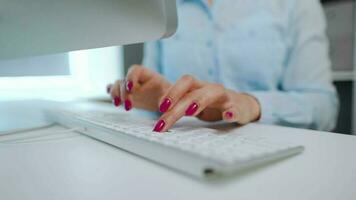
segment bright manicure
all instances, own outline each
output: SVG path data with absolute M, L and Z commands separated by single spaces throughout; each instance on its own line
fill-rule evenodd
M 228 119 L 232 119 L 233 117 L 233 113 L 229 111 L 225 113 L 226 118 Z
M 164 129 L 165 125 L 165 121 L 163 120 L 159 120 L 156 124 L 153 130 L 155 132 L 160 132 Z
M 113 101 L 113 104 L 117 107 L 120 105 L 121 101 L 122 100 L 118 97 L 114 97 L 112 101 Z
M 166 98 L 165 98 L 163 102 L 161 104 L 159 109 L 161 113 L 162 112 L 163 113 L 167 111 L 171 105 L 171 103 L 170 99 Z
M 128 111 L 132 109 L 132 104 L 130 100 L 125 100 L 124 104 L 125 106 L 125 110 Z
M 132 92 L 131 91 L 133 87 L 133 82 L 131 81 L 127 81 L 126 84 L 126 89 L 128 92 Z
M 195 114 L 194 113 L 198 110 L 199 107 L 197 103 L 192 103 L 187 109 L 185 113 L 187 116 L 191 116 Z

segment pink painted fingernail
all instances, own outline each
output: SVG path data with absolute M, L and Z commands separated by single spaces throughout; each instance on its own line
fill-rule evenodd
M 113 101 L 113 104 L 117 107 L 120 105 L 121 101 L 122 100 L 118 97 L 114 97 L 112 101 Z
M 126 89 L 128 92 L 132 92 L 131 91 L 133 87 L 133 82 L 131 81 L 127 81 L 126 84 Z
M 107 93 L 109 94 L 111 91 L 112 84 L 108 84 L 110 85 L 107 85 L 106 90 Z
M 153 130 L 155 132 L 161 132 L 165 126 L 165 121 L 163 120 L 159 120 L 156 124 Z
M 233 113 L 229 111 L 230 112 L 226 112 L 225 115 L 227 119 L 232 119 L 233 117 Z
M 132 106 L 132 104 L 130 100 L 125 100 L 124 104 L 125 106 L 125 110 L 127 111 L 131 110 Z
M 168 110 L 171 104 L 171 103 L 170 99 L 166 98 L 165 98 L 163 102 L 161 103 L 160 108 L 159 107 L 160 112 L 164 113 L 165 112 Z
M 191 116 L 195 114 L 194 113 L 198 110 L 198 106 L 199 107 L 197 103 L 192 103 L 188 108 L 185 113 L 187 116 Z

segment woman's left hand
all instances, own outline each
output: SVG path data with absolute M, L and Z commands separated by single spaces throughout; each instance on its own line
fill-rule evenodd
M 204 121 L 212 121 L 225 120 L 229 122 L 236 122 L 239 124 L 245 124 L 258 120 L 260 116 L 260 107 L 258 101 L 253 97 L 244 93 L 239 93 L 226 89 L 223 85 L 205 82 L 196 79 L 192 76 L 188 75 L 184 75 L 172 86 L 160 100 L 160 110 L 163 114 L 157 122 L 153 130 L 157 132 L 162 132 L 166 131 L 175 124 L 178 120 L 184 116 L 195 116 Z

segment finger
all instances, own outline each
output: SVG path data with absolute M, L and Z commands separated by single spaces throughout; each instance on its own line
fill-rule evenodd
M 222 111 L 220 109 L 212 108 L 207 108 L 205 109 L 196 116 L 201 120 L 211 122 L 219 121 L 222 120 L 222 113 L 221 115 Z
M 234 106 L 236 107 L 231 107 L 222 112 L 222 117 L 224 121 L 231 122 L 229 123 L 235 122 L 242 125 L 249 123 L 248 116 L 239 110 L 238 107 Z
M 126 111 L 132 110 L 133 106 L 132 93 L 140 87 L 140 85 L 148 81 L 155 76 L 154 72 L 146 68 L 139 65 L 133 65 L 129 70 L 124 82 L 121 83 L 120 87 L 121 95 L 120 93 L 121 99 L 121 101 L 124 102 L 124 106 Z
M 192 76 L 190 75 L 184 75 L 170 88 L 160 101 L 159 105 L 159 109 L 161 113 L 167 112 L 170 108 L 174 107 L 179 100 L 185 95 L 192 90 L 197 88 L 201 85 L 200 81 L 199 81 Z
M 120 91 L 120 85 L 122 81 L 121 80 L 117 80 L 110 88 L 110 92 L 112 99 L 113 104 L 117 107 L 121 104 Z
M 209 84 L 188 94 L 187 98 L 191 101 L 190 105 L 186 108 L 185 113 L 186 116 L 196 116 L 200 114 L 207 107 L 213 104 L 215 104 L 219 102 L 223 99 L 225 98 L 225 91 L 224 87 L 218 84 Z
M 124 104 L 124 107 L 126 111 L 130 111 L 131 110 L 133 106 L 132 99 L 132 94 L 128 93 L 126 89 L 127 81 L 125 80 L 120 83 L 120 94 L 121 100 Z
M 253 105 L 251 105 L 251 101 L 249 100 L 255 100 L 254 98 L 246 94 L 241 93 L 236 95 L 237 94 L 232 92 L 230 92 L 228 96 L 229 97 L 225 103 L 223 105 L 223 109 L 222 116 L 225 121 L 232 122 L 236 122 L 239 124 L 243 125 L 256 120 L 256 118 L 253 109 Z M 235 95 L 231 95 L 231 94 L 235 94 Z
M 155 73 L 147 68 L 140 65 L 134 65 L 130 67 L 125 79 L 126 79 L 125 88 L 125 89 L 127 92 L 131 92 L 138 88 L 139 85 L 149 80 L 153 77 L 154 77 Z
M 109 94 L 110 94 L 111 88 L 113 85 L 114 84 L 108 84 L 106 87 L 106 93 Z
M 154 131 L 158 132 L 162 132 L 166 131 L 170 128 L 181 118 L 186 115 L 189 116 L 197 116 L 201 112 L 209 105 L 219 100 L 224 94 L 224 89 L 217 85 L 208 85 L 208 86 L 195 90 L 189 93 L 185 96 L 171 109 L 162 115 L 160 119 L 154 128 Z
M 164 132 L 166 131 L 175 124 L 175 122 L 185 115 L 185 114 L 184 110 L 188 107 L 190 102 L 184 100 L 178 104 L 172 109 L 162 115 L 155 125 L 153 131 L 156 132 Z

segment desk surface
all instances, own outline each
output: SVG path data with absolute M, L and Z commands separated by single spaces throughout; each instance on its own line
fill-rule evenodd
M 0 199 L 13 200 L 25 200 L 101 199 L 109 200 L 128 199 L 171 199 L 222 199 L 226 200 L 233 199 L 317 199 L 344 200 L 356 199 L 356 137 L 337 134 L 254 124 L 233 130 L 256 135 L 263 134 L 276 134 L 303 144 L 307 147 L 303 154 L 240 173 L 230 178 L 213 181 L 202 181 L 186 176 L 133 155 L 106 144 L 79 134 L 71 133 L 59 135 L 54 134 L 44 139 L 22 142 L 14 144 L 0 144 Z M 45 133 L 55 133 L 64 129 L 60 127 L 51 127 L 41 131 Z

